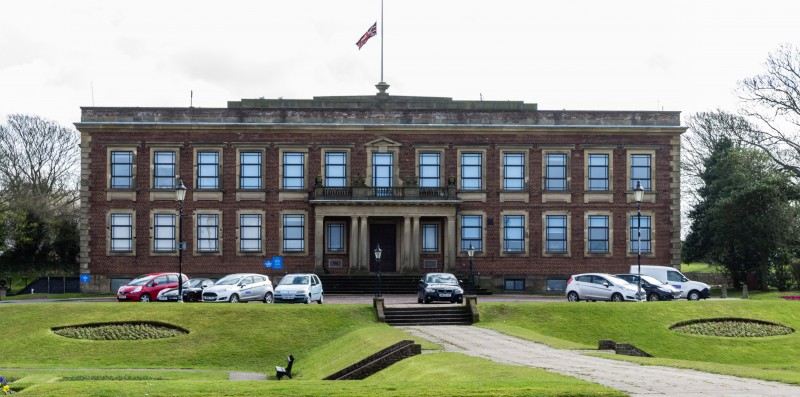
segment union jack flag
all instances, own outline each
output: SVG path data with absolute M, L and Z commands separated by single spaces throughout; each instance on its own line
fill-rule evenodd
M 356 44 L 360 50 L 363 45 L 372 37 L 377 35 L 377 23 L 376 21 L 358 41 Z

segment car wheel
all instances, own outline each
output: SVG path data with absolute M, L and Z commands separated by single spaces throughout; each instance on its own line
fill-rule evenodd
M 457 301 L 458 304 L 462 304 L 463 302 L 463 298 L 459 298 Z
M 579 296 L 576 291 L 570 291 L 567 296 L 568 301 L 571 302 L 578 302 L 580 301 Z
M 623 297 L 622 295 L 618 293 L 614 293 L 611 297 L 611 301 L 614 302 L 621 302 L 623 301 Z
M 193 294 L 188 294 L 186 298 L 186 301 L 191 302 L 195 302 L 197 301 L 197 297 Z
M 304 304 L 309 304 L 311 302 L 312 298 L 311 294 L 309 292 L 309 294 L 304 302 Z
M 647 300 L 650 301 L 659 301 L 660 299 L 657 293 L 651 293 L 647 296 Z
M 427 297 L 424 298 L 424 302 L 425 304 L 429 304 L 431 303 L 431 299 Z
M 691 290 L 687 296 L 687 299 L 691 301 L 696 301 L 700 299 L 700 294 L 698 291 L 694 290 Z
M 324 298 L 323 294 L 321 292 L 319 300 L 316 302 L 319 304 L 323 304 Z
M 420 304 L 424 303 L 423 302 L 423 299 L 422 298 L 418 298 L 417 302 Z
M 151 302 L 151 297 L 149 294 L 145 293 L 140 296 L 140 302 Z
M 240 302 L 239 297 L 237 294 L 232 294 L 229 299 L 230 303 L 236 303 Z
M 274 297 L 272 292 L 267 292 L 265 295 L 263 302 L 266 303 L 274 303 Z

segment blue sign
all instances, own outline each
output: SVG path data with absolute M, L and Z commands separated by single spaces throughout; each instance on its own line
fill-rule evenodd
M 282 267 L 283 258 L 280 256 L 274 256 L 272 259 L 273 268 L 276 269 L 282 269 L 283 265 Z
M 90 281 L 90 275 L 88 274 L 81 274 L 80 277 L 80 283 L 89 283 Z
M 272 268 L 273 266 L 273 264 L 271 260 L 265 259 L 264 262 L 264 267 L 267 268 Z

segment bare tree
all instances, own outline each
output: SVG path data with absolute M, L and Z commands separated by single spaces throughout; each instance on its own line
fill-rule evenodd
M 738 94 L 744 102 L 743 114 L 753 119 L 757 127 L 740 136 L 749 144 L 765 151 L 773 161 L 794 175 L 796 180 L 800 177 L 800 50 L 791 44 L 784 44 L 775 52 L 769 55 L 765 63 L 766 72 L 739 82 Z
M 37 116 L 14 114 L 8 116 L 6 124 L 0 125 L 0 197 L 5 204 L 22 200 L 47 208 L 54 208 L 76 203 L 78 199 L 77 181 L 79 157 L 79 138 L 76 131 L 63 127 L 57 123 Z

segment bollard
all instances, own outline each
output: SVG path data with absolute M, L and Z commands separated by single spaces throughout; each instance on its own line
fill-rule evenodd
M 742 295 L 742 299 L 747 299 L 749 298 L 747 285 L 743 285 Z
M 723 299 L 727 299 L 727 287 L 724 283 L 721 288 L 721 298 Z

